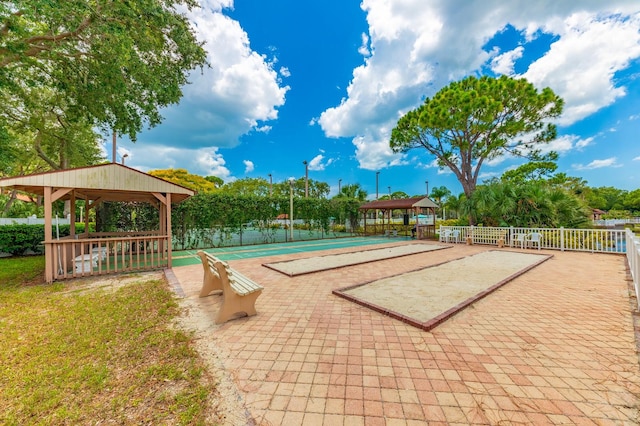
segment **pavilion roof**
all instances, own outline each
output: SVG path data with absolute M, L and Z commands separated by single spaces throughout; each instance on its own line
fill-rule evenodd
M 362 210 L 379 209 L 379 210 L 396 209 L 430 208 L 438 208 L 437 204 L 427 197 L 414 197 L 412 198 L 381 200 L 376 200 L 364 204 L 358 209 Z
M 172 193 L 172 202 L 179 202 L 194 195 L 194 191 L 184 187 L 115 162 L 100 165 L 54 171 L 22 176 L 0 179 L 0 187 L 11 187 L 16 190 L 43 196 L 45 187 L 51 187 L 55 190 L 69 188 L 74 190 L 60 198 L 64 200 L 69 199 L 73 193 L 77 199 L 82 199 L 110 201 L 153 201 L 157 198 L 152 194 L 157 193 L 163 194 Z

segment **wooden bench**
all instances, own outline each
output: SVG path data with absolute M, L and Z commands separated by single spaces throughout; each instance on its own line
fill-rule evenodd
M 233 317 L 236 313 L 244 313 L 248 316 L 256 315 L 255 302 L 262 291 L 263 287 L 236 271 L 229 267 L 229 265 L 212 255 L 203 251 L 199 251 L 198 254 L 201 258 L 204 270 L 203 286 L 198 297 L 206 297 L 213 291 L 218 290 L 222 291 L 223 298 L 222 305 L 215 320 L 216 324 L 224 323 Z

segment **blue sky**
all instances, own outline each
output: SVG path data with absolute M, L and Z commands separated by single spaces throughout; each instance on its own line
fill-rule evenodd
M 195 71 L 180 103 L 163 111 L 164 123 L 140 134 L 135 145 L 125 138 L 118 139 L 118 158 L 127 153 L 126 165 L 142 170 L 184 168 L 193 174 L 218 176 L 224 180 L 273 176 L 273 182 L 305 176 L 304 160 L 309 162 L 309 178 L 330 183 L 332 196 L 340 184 L 358 183 L 375 199 L 377 171 L 379 193 L 403 191 L 411 195 L 425 194 L 426 186 L 447 186 L 455 195 L 463 190 L 451 172 L 440 170 L 426 151 L 417 149 L 404 154 L 393 154 L 389 148 L 389 135 L 399 117 L 448 84 L 469 75 L 507 75 L 526 78 L 539 88 L 550 87 L 565 100 L 564 114 L 557 120 L 558 138 L 546 147 L 560 153 L 559 172 L 585 179 L 590 186 L 610 186 L 630 190 L 640 188 L 640 3 L 636 0 L 524 1 L 484 0 L 327 0 L 320 2 L 285 0 L 201 0 L 201 9 L 186 11 L 200 40 L 204 42 L 211 68 Z M 483 165 L 480 182 L 522 164 L 522 159 L 504 158 Z M 105 137 L 105 153 L 111 153 L 111 137 Z

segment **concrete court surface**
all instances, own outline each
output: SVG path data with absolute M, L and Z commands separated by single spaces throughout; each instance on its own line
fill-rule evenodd
M 231 266 L 265 287 L 256 304 L 258 314 L 215 325 L 213 320 L 220 303 L 220 295 L 197 298 L 203 275 L 202 265 L 179 266 L 172 270 L 184 295 L 183 303 L 201 319 L 190 322 L 202 347 L 209 348 L 202 355 L 234 389 L 232 398 L 242 407 L 241 417 L 247 424 L 270 425 L 327 425 L 526 424 L 635 425 L 640 423 L 640 375 L 634 325 L 635 303 L 624 256 L 618 255 L 546 251 L 554 257 L 522 275 L 430 331 L 424 331 L 331 294 L 334 289 L 389 276 L 497 248 L 486 246 L 456 244 L 451 248 L 289 278 L 265 267 L 261 263 L 358 250 L 351 248 L 228 261 Z

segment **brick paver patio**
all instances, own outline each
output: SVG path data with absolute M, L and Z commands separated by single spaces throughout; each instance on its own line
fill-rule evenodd
M 197 337 L 213 341 L 211 345 L 246 406 L 250 423 L 265 425 L 328 425 L 529 424 L 634 425 L 639 423 L 640 378 L 625 257 L 617 255 L 546 251 L 554 257 L 482 299 L 428 333 L 333 295 L 332 290 L 474 254 L 494 247 L 456 245 L 452 248 L 290 278 L 260 265 L 267 262 L 355 250 L 351 249 L 230 261 L 231 266 L 266 287 L 257 302 L 258 316 L 233 320 L 219 326 L 212 323 L 221 299 L 218 295 L 197 299 L 203 273 L 201 264 L 173 269 L 187 299 L 211 319 L 198 330 Z

